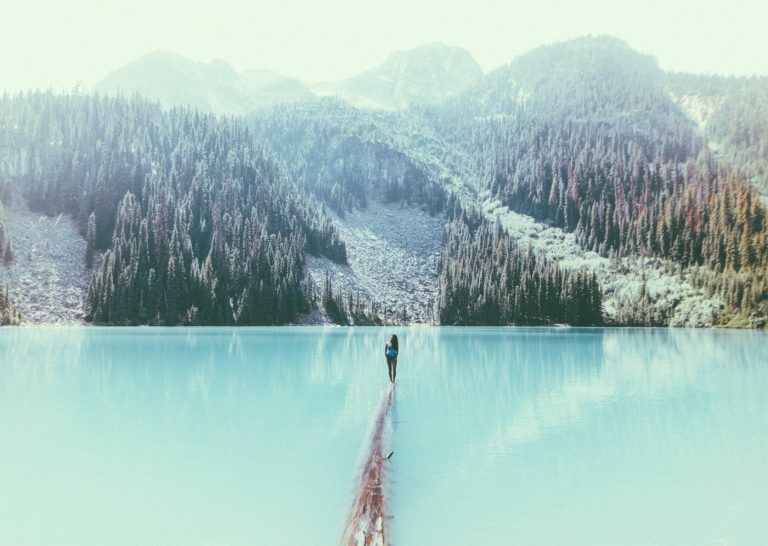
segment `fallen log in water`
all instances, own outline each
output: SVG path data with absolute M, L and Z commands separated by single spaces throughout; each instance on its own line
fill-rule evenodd
M 361 474 L 358 488 L 347 519 L 341 543 L 344 546 L 386 546 L 388 514 L 387 509 L 387 492 L 386 467 L 392 455 L 391 451 L 386 457 L 383 452 L 384 437 L 393 400 L 394 385 L 393 383 L 384 395 L 374 426 L 365 462 Z

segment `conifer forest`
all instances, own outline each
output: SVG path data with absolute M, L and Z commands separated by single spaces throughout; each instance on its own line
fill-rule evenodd
M 411 323 L 409 293 L 400 294 L 401 307 L 389 308 L 355 278 L 356 264 L 366 260 L 346 219 L 374 206 L 407 211 L 443 226 L 430 271 L 431 294 L 418 321 L 449 325 L 671 325 L 686 302 L 672 290 L 662 302 L 658 286 L 683 286 L 700 301 L 714 302 L 709 320 L 689 325 L 764 327 L 768 313 L 768 81 L 764 78 L 727 78 L 669 73 L 619 40 L 604 37 L 579 39 L 534 50 L 442 99 L 411 103 L 399 109 L 365 109 L 338 97 L 313 96 L 251 108 L 246 114 L 224 113 L 198 106 L 170 106 L 135 93 L 29 91 L 0 97 L 0 268 L 13 268 L 25 245 L 14 232 L 10 210 L 22 208 L 44 216 L 72 218 L 86 251 L 78 257 L 88 277 L 81 315 L 88 323 L 110 325 L 270 325 L 299 323 L 313 312 L 339 324 Z M 17 324 L 25 319 L 13 302 L 24 300 L 24 289 L 6 281 L 0 288 L 0 324 Z M 545 244 L 534 231 L 525 240 L 515 236 L 514 219 L 520 218 L 550 233 L 550 239 L 572 243 L 567 252 Z M 636 284 L 630 298 L 622 285 Z M 397 266 L 398 252 L 387 259 Z M 329 271 L 348 272 L 337 279 Z M 634 263 L 654 264 L 633 270 Z

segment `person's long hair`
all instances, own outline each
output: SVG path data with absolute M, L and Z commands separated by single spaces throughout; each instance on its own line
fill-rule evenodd
M 397 336 L 393 334 L 391 337 L 390 342 L 390 346 L 392 346 L 395 350 L 399 351 L 399 345 Z

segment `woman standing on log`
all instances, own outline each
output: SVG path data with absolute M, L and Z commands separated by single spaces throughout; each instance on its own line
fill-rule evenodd
M 399 352 L 399 345 L 397 335 L 392 335 L 389 343 L 385 345 L 385 357 L 387 362 L 389 374 L 389 378 L 392 383 L 394 383 L 396 376 L 397 359 Z

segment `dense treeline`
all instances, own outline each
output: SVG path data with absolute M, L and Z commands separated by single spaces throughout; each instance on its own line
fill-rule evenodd
M 0 110 L 0 137 L 3 192 L 8 198 L 23 197 L 31 208 L 51 214 L 62 212 L 73 214 L 89 244 L 85 260 L 92 264 L 95 250 L 105 250 L 101 264 L 94 272 L 85 307 L 88 318 L 98 323 L 126 324 L 275 324 L 290 321 L 308 306 L 303 288 L 305 251 L 345 262 L 346 250 L 331 222 L 307 201 L 254 141 L 242 123 L 182 109 L 167 111 L 137 98 L 130 101 L 87 96 L 34 93 L 3 98 Z
M 511 122 L 504 130 L 516 134 L 518 141 L 506 144 L 497 151 L 488 182 L 492 193 L 499 196 L 511 208 L 549 221 L 554 225 L 574 232 L 584 247 L 604 255 L 649 254 L 671 259 L 686 266 L 705 263 L 719 271 L 764 265 L 767 257 L 765 212 L 755 191 L 732 174 L 720 168 L 708 157 L 695 161 L 666 161 L 659 155 L 651 162 L 631 139 L 600 134 L 599 128 L 593 127 L 591 138 L 587 128 L 568 125 L 548 129 L 526 141 L 526 130 Z M 527 161 L 518 160 L 521 153 L 525 154 Z
M 375 300 L 367 301 L 361 297 L 360 290 L 353 292 L 351 288 L 347 290 L 346 297 L 340 287 L 334 290 L 333 283 L 328 272 L 326 272 L 321 292 L 315 284 L 313 279 L 309 279 L 313 296 L 310 302 L 315 308 L 322 308 L 330 320 L 336 324 L 343 325 L 382 325 L 386 322 L 379 312 L 378 304 Z
M 550 324 L 563 323 L 582 326 L 603 324 L 601 289 L 594 274 L 584 270 L 566 270 L 532 250 L 519 248 L 498 223 L 493 226 L 476 211 L 467 211 L 456 203 L 452 207 L 451 218 L 446 228 L 446 245 L 441 257 L 438 302 L 439 323 L 444 324 L 472 324 L 493 325 Z
M 296 183 L 322 200 L 340 215 L 355 208 L 365 208 L 370 200 L 388 203 L 399 202 L 423 207 L 432 214 L 440 212 L 445 205 L 446 195 L 441 183 L 433 174 L 428 161 L 419 157 L 423 152 L 399 132 L 407 128 L 408 120 L 403 115 L 363 112 L 336 100 L 323 100 L 304 104 L 276 107 L 251 118 L 251 125 L 256 135 L 270 144 L 287 167 Z

